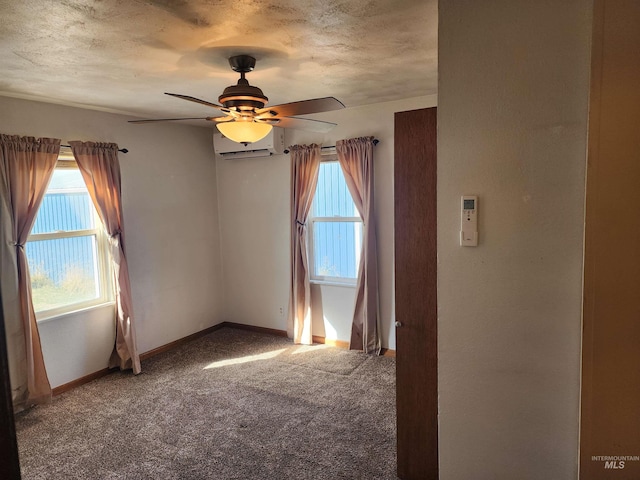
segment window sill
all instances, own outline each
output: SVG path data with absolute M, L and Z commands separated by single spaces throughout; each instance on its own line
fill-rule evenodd
M 40 317 L 36 314 L 37 324 L 46 323 L 74 315 L 86 313 L 95 310 L 115 306 L 115 300 L 79 308 L 78 309 L 62 313 L 56 313 L 46 316 Z
M 356 283 L 346 283 L 334 281 L 324 280 L 317 280 L 311 279 L 309 284 L 315 285 L 326 286 L 343 287 L 354 288 L 356 287 Z

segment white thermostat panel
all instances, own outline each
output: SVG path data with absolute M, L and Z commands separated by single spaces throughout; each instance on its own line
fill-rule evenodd
M 478 246 L 477 216 L 478 214 L 478 196 L 461 196 L 461 217 L 460 240 L 460 246 Z

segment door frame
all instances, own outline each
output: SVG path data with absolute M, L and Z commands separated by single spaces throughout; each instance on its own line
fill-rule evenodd
M 438 452 L 437 282 L 437 107 L 395 113 L 394 154 L 394 221 L 396 338 L 396 387 L 398 476 L 403 480 L 437 480 L 439 475 Z

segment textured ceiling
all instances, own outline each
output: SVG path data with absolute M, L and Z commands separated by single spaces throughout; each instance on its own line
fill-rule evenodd
M 238 75 L 229 68 L 227 57 L 237 54 L 250 54 L 258 60 L 255 70 L 247 75 L 249 82 L 263 89 L 271 105 L 332 95 L 349 107 L 437 93 L 437 0 L 0 0 L 0 95 L 12 96 L 117 112 L 148 118 L 217 115 L 211 108 L 163 95 L 163 92 L 181 93 L 217 103 L 223 89 L 237 81 Z

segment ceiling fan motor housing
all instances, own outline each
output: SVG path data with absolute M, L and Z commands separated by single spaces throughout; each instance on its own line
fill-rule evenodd
M 235 107 L 242 109 L 241 107 L 245 107 L 259 109 L 264 107 L 268 101 L 268 99 L 263 93 L 261 89 L 257 87 L 249 85 L 248 81 L 244 78 L 241 78 L 236 85 L 228 86 L 218 98 L 219 102 L 228 108 Z

